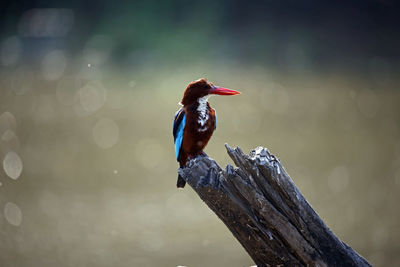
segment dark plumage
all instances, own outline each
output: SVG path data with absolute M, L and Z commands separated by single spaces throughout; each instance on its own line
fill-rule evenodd
M 181 103 L 183 106 L 175 115 L 173 127 L 173 132 L 176 156 L 181 168 L 184 167 L 188 159 L 202 153 L 205 146 L 206 146 L 216 127 L 216 119 L 215 110 L 211 108 L 207 100 L 209 95 L 213 94 L 226 95 L 235 95 L 240 93 L 236 91 L 215 86 L 203 78 L 192 82 L 188 85 L 184 93 Z M 177 187 L 185 187 L 185 180 L 178 175 Z

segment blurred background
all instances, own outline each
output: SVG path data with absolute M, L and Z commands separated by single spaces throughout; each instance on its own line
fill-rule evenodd
M 6 1 L 0 3 L 0 266 L 251 266 L 253 262 L 223 224 L 202 202 L 189 186 L 180 191 L 175 187 L 177 166 L 172 139 L 172 120 L 186 85 L 193 80 L 204 77 L 218 85 L 241 91 L 242 95 L 235 97 L 214 97 L 209 100 L 218 113 L 218 128 L 206 149 L 207 153 L 223 166 L 231 162 L 225 151 L 224 142 L 248 152 L 257 146 L 265 146 L 278 157 L 300 190 L 333 232 L 376 266 L 400 266 L 400 101 L 399 78 L 400 58 L 399 5 L 394 0 L 336 1 L 184 1 L 133 1 L 122 3 L 111 1 Z

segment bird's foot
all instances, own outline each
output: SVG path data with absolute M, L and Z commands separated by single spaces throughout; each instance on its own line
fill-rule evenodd
M 208 155 L 203 151 L 199 152 L 197 154 L 191 155 L 188 156 L 188 160 L 190 160 L 194 159 L 198 157 L 208 157 Z
M 208 157 L 208 155 L 203 151 L 202 150 L 199 154 L 199 156 L 204 157 Z

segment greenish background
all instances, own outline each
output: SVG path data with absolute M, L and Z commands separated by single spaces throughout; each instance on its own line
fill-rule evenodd
M 0 10 L 0 218 L 0 266 L 251 266 L 253 262 L 222 223 L 202 202 L 189 186 L 182 191 L 175 188 L 177 167 L 172 138 L 172 119 L 187 83 L 203 76 L 218 85 L 241 91 L 242 95 L 233 97 L 211 97 L 210 104 L 218 111 L 218 127 L 205 151 L 222 166 L 230 162 L 223 143 L 241 147 L 246 153 L 257 146 L 265 146 L 278 157 L 300 190 L 333 232 L 375 266 L 395 266 L 400 264 L 400 217 L 398 205 L 400 198 L 400 130 L 399 51 L 400 43 L 398 5 L 395 1 L 370 1 L 345 2 L 290 1 L 133 1 L 125 3 L 102 1 L 4 1 Z

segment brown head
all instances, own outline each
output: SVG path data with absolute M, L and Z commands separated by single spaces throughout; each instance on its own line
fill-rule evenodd
M 191 104 L 195 102 L 200 98 L 204 97 L 211 94 L 224 95 L 235 95 L 240 94 L 240 92 L 220 87 L 213 85 L 213 83 L 209 82 L 204 78 L 201 78 L 201 79 L 191 82 L 187 87 L 184 93 L 184 95 L 181 101 L 181 104 L 185 106 Z

